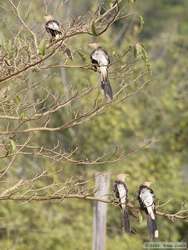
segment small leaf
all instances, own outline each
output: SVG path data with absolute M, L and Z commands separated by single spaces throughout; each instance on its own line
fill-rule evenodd
M 148 72 L 152 73 L 151 70 L 151 66 L 149 60 L 148 55 L 143 45 L 141 45 L 142 47 L 142 52 L 141 57 L 145 64 L 147 68 Z
M 20 118 L 24 120 L 25 119 L 27 118 L 27 114 L 26 116 L 25 112 L 21 112 L 20 114 Z
M 82 54 L 82 51 L 78 50 L 77 53 L 80 57 L 83 62 L 87 61 L 86 60 L 86 56 L 83 52 Z
M 136 45 L 134 47 L 134 55 L 137 59 L 140 55 L 141 57 L 142 51 L 142 47 L 140 43 L 136 43 Z
M 44 56 L 46 51 L 46 45 L 44 40 L 40 40 L 42 41 L 40 42 L 38 50 L 39 52 L 38 51 L 39 55 L 40 55 Z
M 144 24 L 144 20 L 142 16 L 139 16 L 139 24 L 141 31 L 143 28 Z
M 95 26 L 95 21 L 93 21 L 91 25 L 91 30 L 93 35 L 96 36 L 97 36 L 97 34 Z
M 10 139 L 11 149 L 12 152 L 15 152 L 16 150 L 16 144 L 13 139 Z
M 16 104 L 20 104 L 21 100 L 19 96 L 17 95 L 15 99 L 16 103 Z

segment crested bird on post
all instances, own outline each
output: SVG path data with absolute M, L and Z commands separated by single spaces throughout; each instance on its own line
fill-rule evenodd
M 52 16 L 48 15 L 44 17 L 46 22 L 45 24 L 45 28 L 47 32 L 51 35 L 51 39 L 54 40 L 52 39 L 56 39 L 60 38 L 61 34 L 62 35 L 61 27 L 58 21 L 53 18 Z
M 138 199 L 140 206 L 141 209 L 144 210 L 147 216 L 147 220 L 148 230 L 151 237 L 151 239 L 159 238 L 158 237 L 158 233 L 156 221 L 155 201 L 154 193 L 152 189 L 150 188 L 151 184 L 151 182 L 147 181 L 148 182 L 144 182 L 139 188 L 138 195 Z
M 125 174 L 119 174 L 116 179 L 114 185 L 114 192 L 116 197 L 119 201 L 119 205 L 122 211 L 123 219 L 123 227 L 125 232 L 130 233 L 131 233 L 131 229 L 130 225 L 129 214 L 127 205 L 128 201 L 128 190 L 127 186 L 125 182 L 125 178 L 129 175 Z
M 101 47 L 100 47 L 98 43 L 90 43 L 89 46 L 94 49 L 90 55 L 91 61 L 93 65 L 95 70 L 100 72 L 100 74 L 101 88 L 103 89 L 105 97 L 109 98 L 111 101 L 113 98 L 113 94 L 112 90 L 108 77 L 108 68 L 110 63 L 110 59 L 108 53 Z

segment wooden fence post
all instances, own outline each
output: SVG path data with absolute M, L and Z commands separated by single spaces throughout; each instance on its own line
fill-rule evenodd
M 107 211 L 107 203 L 99 202 L 97 201 L 94 206 L 93 225 L 93 250 L 105 250 L 106 227 Z M 96 189 L 95 197 L 100 198 L 107 199 L 107 195 L 109 192 L 110 177 L 110 173 L 97 173 L 95 177 Z

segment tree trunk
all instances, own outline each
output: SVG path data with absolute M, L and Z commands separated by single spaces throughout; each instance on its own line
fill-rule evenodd
M 106 227 L 107 209 L 107 203 L 100 202 L 96 202 L 94 208 L 93 228 L 93 250 L 105 250 Z M 98 173 L 95 178 L 96 186 L 96 191 L 97 189 L 95 196 L 98 198 L 106 199 L 109 189 L 110 178 L 110 174 L 108 173 L 104 173 L 100 174 Z

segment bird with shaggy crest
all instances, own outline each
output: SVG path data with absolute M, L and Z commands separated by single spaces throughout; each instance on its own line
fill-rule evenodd
M 45 28 L 47 32 L 51 35 L 51 38 L 52 40 L 60 38 L 60 37 L 62 34 L 60 23 L 56 20 L 50 15 L 48 15 L 44 17 L 46 22 L 45 24 Z
M 154 193 L 152 189 L 150 188 L 151 184 L 151 182 L 147 181 L 140 185 L 138 193 L 138 199 L 140 206 L 141 209 L 145 212 L 147 216 L 147 220 L 148 230 L 151 237 L 151 239 L 159 238 L 158 237 L 158 233 L 156 221 L 155 201 Z
M 122 211 L 123 224 L 123 228 L 126 233 L 131 233 L 131 230 L 129 217 L 129 213 L 127 205 L 128 201 L 128 190 L 127 186 L 125 182 L 125 178 L 129 175 L 127 174 L 119 174 L 116 179 L 114 183 L 114 191 L 115 195 L 119 202 L 119 205 Z
M 95 70 L 100 72 L 100 77 L 101 87 L 104 92 L 105 97 L 106 97 L 111 100 L 113 99 L 113 94 L 112 90 L 108 76 L 108 68 L 110 63 L 110 59 L 108 53 L 97 43 L 90 43 L 89 46 L 94 49 L 90 55 L 91 61 L 93 65 Z

